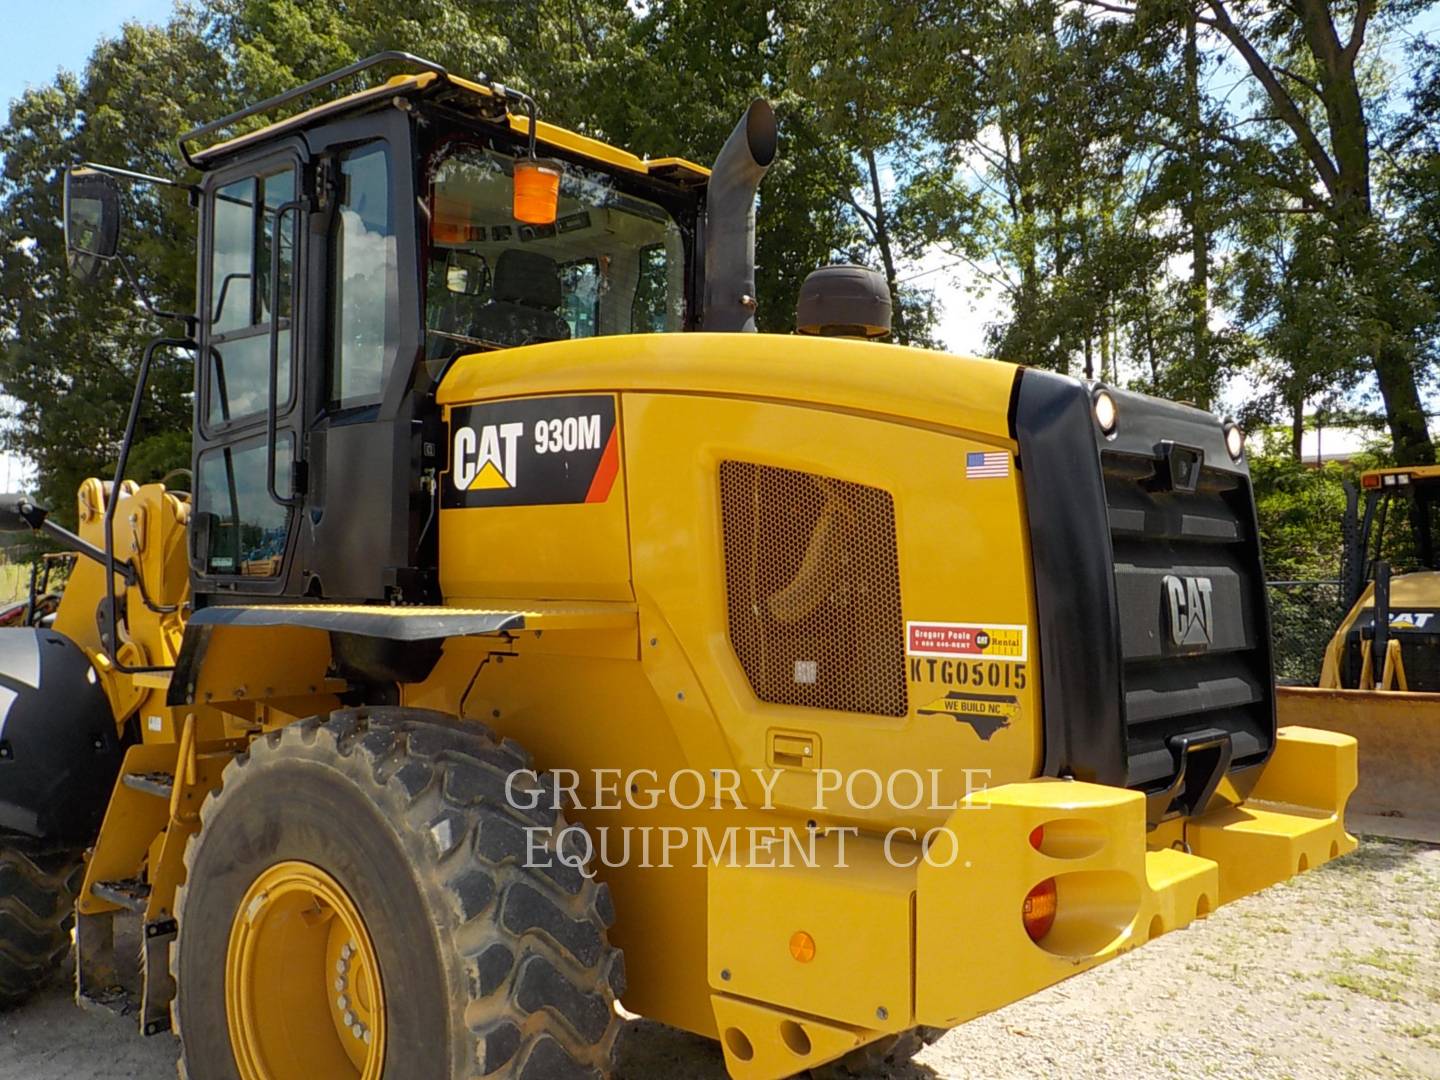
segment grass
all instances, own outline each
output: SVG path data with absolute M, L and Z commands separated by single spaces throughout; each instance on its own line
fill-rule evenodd
M 29 564 L 0 561 L 0 602 L 23 598 L 28 594 L 29 582 Z
M 1419 1023 L 1405 1026 L 1400 1029 L 1401 1033 L 1410 1038 L 1424 1039 L 1433 1035 L 1440 1035 L 1440 1025 Z
M 1332 985 L 1385 1003 L 1403 1003 L 1405 999 L 1402 994 L 1403 984 L 1397 980 L 1378 977 L 1351 972 L 1340 972 L 1327 975 L 1327 981 Z

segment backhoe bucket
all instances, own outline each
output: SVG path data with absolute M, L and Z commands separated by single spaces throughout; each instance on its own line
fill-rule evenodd
M 1300 725 L 1350 734 L 1359 742 L 1359 784 L 1349 803 L 1347 819 L 1350 831 L 1440 843 L 1440 694 L 1390 691 L 1280 687 L 1276 696 L 1279 725 Z

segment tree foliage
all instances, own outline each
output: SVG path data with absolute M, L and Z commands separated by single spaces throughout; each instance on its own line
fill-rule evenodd
M 190 126 L 384 48 L 402 49 L 534 90 L 548 118 L 643 153 L 709 160 L 753 96 L 770 98 L 781 121 L 781 153 L 761 193 L 758 255 L 762 329 L 787 331 L 803 275 L 827 261 L 866 261 L 889 279 L 898 341 L 936 345 L 937 300 L 915 268 L 955 262 L 993 294 L 1002 313 L 987 335 L 994 354 L 1216 407 L 1228 396 L 1248 424 L 1288 423 L 1295 453 L 1307 409 L 1347 407 L 1373 393 L 1400 459 L 1431 459 L 1421 394 L 1433 388 L 1440 318 L 1440 51 L 1422 37 L 1403 47 L 1397 34 L 1427 4 L 1414 0 L 1144 0 L 991 0 L 940 5 L 923 0 L 657 0 L 569 0 L 564 4 L 493 5 L 464 0 L 189 0 L 164 27 L 129 26 L 97 46 L 85 70 L 25 93 L 0 129 L 0 381 L 19 409 L 3 440 L 37 465 L 43 497 L 65 508 L 80 477 L 112 469 L 141 344 L 157 327 L 118 281 L 81 289 L 64 275 L 58 183 L 63 165 L 88 158 L 183 177 L 175 136 Z M 123 250 L 138 285 L 166 308 L 193 307 L 193 215 L 181 192 L 135 189 Z M 149 393 L 130 471 L 146 480 L 185 464 L 190 414 L 189 363 L 165 357 Z

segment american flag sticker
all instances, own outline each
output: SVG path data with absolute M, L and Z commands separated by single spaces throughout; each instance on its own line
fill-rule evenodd
M 968 452 L 966 460 L 966 479 L 974 479 L 1008 477 L 1010 470 L 1010 454 L 1004 451 L 994 451 L 992 452 Z

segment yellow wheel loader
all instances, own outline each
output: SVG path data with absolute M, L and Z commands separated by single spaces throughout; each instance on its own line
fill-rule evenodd
M 1281 720 L 1326 728 L 1355 736 L 1360 744 L 1360 779 L 1350 809 L 1360 827 L 1375 833 L 1440 842 L 1440 632 L 1440 568 L 1435 545 L 1440 536 L 1440 466 L 1408 466 L 1365 471 L 1359 489 L 1348 488 L 1340 585 L 1345 615 L 1325 651 L 1319 685 L 1314 688 L 1280 687 L 1278 701 Z M 1386 551 L 1386 542 L 1396 540 L 1392 518 L 1401 522 L 1402 551 Z M 1398 559 L 1404 570 L 1397 573 L 1391 559 Z
M 128 989 L 115 934 L 139 930 L 138 1016 L 144 1032 L 175 1031 L 191 1079 L 607 1077 L 625 1009 L 714 1038 L 736 1078 L 889 1068 L 934 1036 L 1353 849 L 1341 817 L 1356 776 L 1353 739 L 1276 723 L 1264 578 L 1242 433 L 1208 413 L 1040 370 L 884 344 L 887 292 L 854 268 L 820 270 L 804 289 L 797 336 L 755 334 L 754 203 L 778 142 L 770 107 L 753 103 L 708 170 L 677 158 L 646 159 L 540 121 L 528 95 L 402 54 L 382 54 L 189 133 L 181 148 L 199 175 L 198 311 L 146 352 L 114 481 L 83 484 L 72 534 L 27 498 L 4 500 L 5 525 L 39 528 L 81 554 L 52 627 L 0 631 L 0 994 L 17 1001 L 61 958 L 73 907 L 78 994 L 105 1002 Z M 148 367 L 161 348 L 195 356 L 193 487 L 188 495 L 123 479 Z M 89 165 L 69 171 L 65 213 L 73 271 L 94 288 L 117 253 L 122 184 L 156 179 Z M 274 113 L 387 64 L 401 69 L 385 82 L 274 120 Z

